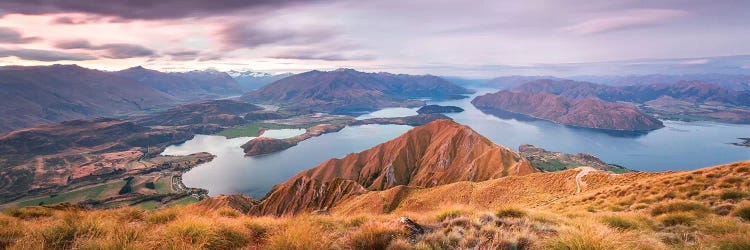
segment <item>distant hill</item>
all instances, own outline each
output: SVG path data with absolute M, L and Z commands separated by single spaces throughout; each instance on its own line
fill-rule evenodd
M 275 74 L 264 73 L 260 72 L 246 71 L 237 71 L 233 70 L 227 72 L 244 90 L 249 91 L 261 88 L 273 82 L 284 78 L 293 75 L 292 73 Z
M 421 98 L 432 98 L 447 99 L 462 98 L 462 95 L 472 92 L 436 76 L 426 75 L 417 76 L 413 75 L 382 73 L 367 73 L 349 69 L 340 69 L 333 71 L 311 71 L 284 78 L 255 91 L 243 95 L 242 99 L 254 102 L 264 102 L 313 111 L 334 112 L 344 113 L 359 110 L 371 110 L 386 107 L 409 106 L 419 106 L 424 102 L 412 99 Z
M 643 113 L 633 106 L 619 103 L 611 103 L 592 98 L 582 99 L 574 99 L 551 94 L 543 93 L 515 92 L 505 90 L 494 93 L 478 96 L 471 103 L 478 108 L 489 112 L 502 111 L 516 113 L 536 118 L 557 122 L 562 124 L 580 127 L 599 129 L 631 131 L 641 131 L 657 129 L 663 127 L 662 121 Z
M 112 116 L 130 112 L 147 110 L 177 104 L 176 98 L 140 82 L 108 72 L 83 68 L 75 65 L 53 65 L 28 67 L 14 66 L 0 67 L 0 133 L 35 125 L 96 116 Z
M 179 72 L 163 72 L 147 69 L 140 66 L 114 72 L 114 74 L 140 82 L 148 86 L 182 100 L 197 100 L 224 97 L 225 96 L 238 95 L 244 92 L 244 89 L 226 73 L 211 70 L 201 71 Z
M 76 65 L 28 66 L 0 66 L 0 133 L 37 125 L 77 119 L 96 117 L 111 117 L 171 107 L 181 103 L 239 95 L 244 92 L 243 88 L 226 73 L 211 70 L 169 73 L 146 69 L 139 66 L 120 71 L 110 72 L 84 68 Z
M 638 75 L 616 76 L 573 76 L 568 78 L 581 81 L 587 81 L 610 85 L 617 86 L 646 85 L 660 83 L 669 83 L 681 81 L 700 81 L 715 84 L 724 88 L 739 91 L 746 91 L 750 90 L 750 75 L 718 74 L 694 74 L 674 75 L 652 74 L 650 75 Z
M 716 84 L 699 81 L 682 81 L 670 83 L 660 83 L 626 86 L 613 86 L 569 80 L 561 80 L 544 79 L 528 82 L 513 88 L 513 91 L 531 93 L 546 93 L 574 99 L 589 98 L 596 98 L 610 102 L 627 102 L 639 105 L 641 109 L 648 113 L 667 119 L 692 120 L 714 120 L 733 123 L 750 123 L 750 91 L 737 91 L 721 87 Z

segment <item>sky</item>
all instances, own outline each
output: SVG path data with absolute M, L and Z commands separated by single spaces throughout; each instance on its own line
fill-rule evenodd
M 117 70 L 139 65 L 157 70 L 176 71 L 211 68 L 222 70 L 250 70 L 275 73 L 333 69 L 344 67 L 367 71 L 481 77 L 515 74 L 534 75 L 553 75 L 716 72 L 750 74 L 750 1 L 738 0 L 658 0 L 646 1 L 624 0 L 592 1 L 575 0 L 461 1 L 424 0 L 410 1 L 388 1 L 202 0 L 134 0 L 102 1 L 78 0 L 1 0 L 0 5 L 0 65 L 78 64 L 87 67 L 108 70 Z

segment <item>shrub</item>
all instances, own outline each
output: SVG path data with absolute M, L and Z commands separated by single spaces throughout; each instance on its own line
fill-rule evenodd
M 385 249 L 390 245 L 391 241 L 395 238 L 398 233 L 398 231 L 384 226 L 379 224 L 367 224 L 362 226 L 359 231 L 350 236 L 349 243 L 350 247 L 354 249 Z
M 740 191 L 734 190 L 728 190 L 721 193 L 720 198 L 724 200 L 738 200 L 744 198 L 748 196 L 748 193 Z
M 515 208 L 504 208 L 499 210 L 495 215 L 499 218 L 511 217 L 512 218 L 521 218 L 526 216 L 526 212 L 522 210 Z
M 695 216 L 691 213 L 685 212 L 673 212 L 675 213 L 670 213 L 662 215 L 658 219 L 662 224 L 666 226 L 685 225 L 687 226 L 692 225 L 695 220 Z
M 173 211 L 167 210 L 163 211 L 160 211 L 148 214 L 146 217 L 146 221 L 153 224 L 166 224 L 166 223 L 174 220 L 177 218 L 177 214 Z
M 733 212 L 733 215 L 742 219 L 745 221 L 750 221 L 750 206 L 744 206 L 737 209 Z
M 145 182 L 145 187 L 149 189 L 156 189 L 156 187 L 154 183 L 152 182 L 147 182 L 146 184 Z
M 44 217 L 49 217 L 53 214 L 51 209 L 43 207 L 26 207 L 22 208 L 13 208 L 4 212 L 11 216 L 22 219 L 30 219 Z
M 679 202 L 673 202 L 665 204 L 660 204 L 654 207 L 651 212 L 652 216 L 657 216 L 663 214 L 673 212 L 687 212 L 706 213 L 710 211 L 709 208 L 699 203 L 691 202 L 677 201 Z

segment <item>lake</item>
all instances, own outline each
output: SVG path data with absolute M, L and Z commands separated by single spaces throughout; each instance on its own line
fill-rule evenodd
M 605 161 L 641 171 L 687 170 L 736 161 L 750 159 L 750 148 L 735 146 L 727 143 L 738 141 L 737 137 L 750 137 L 750 125 L 739 125 L 710 122 L 692 122 L 664 121 L 665 128 L 646 133 L 614 133 L 605 131 L 570 127 L 546 121 L 494 117 L 484 113 L 470 104 L 471 98 L 459 100 L 432 102 L 428 104 L 450 105 L 462 107 L 465 111 L 461 113 L 446 114 L 459 123 L 467 125 L 496 143 L 515 149 L 522 144 L 532 144 L 549 150 L 570 153 L 586 152 L 595 155 Z M 200 135 L 182 144 L 168 147 L 163 154 L 183 155 L 198 152 L 208 152 L 217 156 L 214 160 L 196 167 L 185 174 L 183 180 L 187 186 L 208 189 L 211 195 L 242 193 L 258 198 L 263 197 L 273 185 L 284 181 L 298 172 L 315 166 L 329 158 L 340 158 L 347 154 L 361 151 L 394 138 L 412 127 L 398 125 L 366 125 L 348 127 L 336 133 L 327 134 L 306 140 L 291 148 L 277 153 L 256 157 L 245 157 L 239 146 L 253 138 L 249 137 L 229 139 L 220 136 Z M 377 117 L 397 117 L 417 114 L 415 108 L 389 108 L 359 116 L 358 119 Z M 290 137 L 305 131 L 299 130 L 269 130 L 263 136 L 278 138 Z M 477 95 L 488 91 L 482 90 Z

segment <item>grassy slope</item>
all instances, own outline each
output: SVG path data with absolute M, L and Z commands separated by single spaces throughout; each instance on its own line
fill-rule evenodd
M 518 249 L 750 249 L 750 199 L 750 161 L 687 172 L 609 174 L 602 172 L 593 172 L 581 178 L 582 192 L 576 194 L 576 170 L 504 178 L 482 182 L 461 182 L 428 189 L 395 189 L 368 193 L 345 201 L 333 209 L 330 215 L 303 215 L 287 218 L 256 217 L 244 215 L 224 204 L 220 198 L 185 207 L 179 206 L 147 212 L 134 208 L 84 211 L 33 207 L 8 212 L 0 217 L 0 225 L 19 225 L 14 227 L 0 227 L 0 247 L 12 245 L 11 249 L 23 249 L 31 247 L 92 248 L 134 248 L 151 249 L 184 248 L 226 249 L 234 248 L 283 249 L 379 249 L 389 245 L 391 249 L 438 249 L 443 248 Z M 412 237 L 397 221 L 400 216 L 407 216 L 427 227 L 429 232 Z

